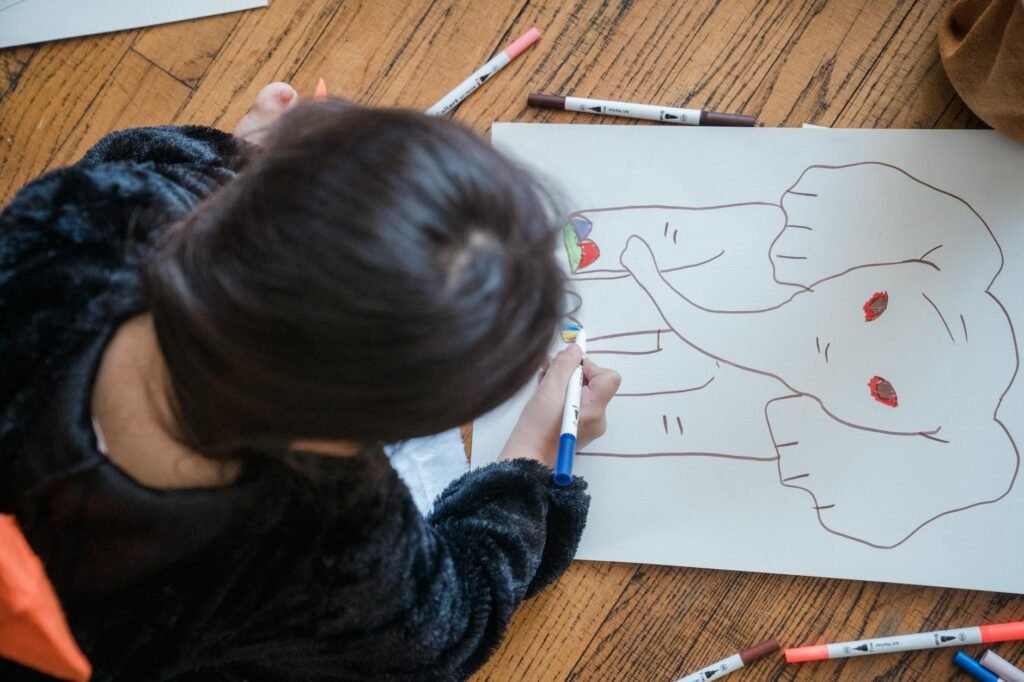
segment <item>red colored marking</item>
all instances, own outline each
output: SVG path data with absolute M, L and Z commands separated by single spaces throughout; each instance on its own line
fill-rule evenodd
M 579 242 L 582 254 L 577 270 L 587 267 L 598 259 L 600 255 L 600 251 L 596 243 L 588 239 L 584 239 Z
M 888 303 L 888 294 L 884 291 L 874 293 L 864 305 L 863 308 L 865 316 L 865 321 L 871 322 L 881 316 L 886 310 Z
M 879 402 L 891 407 L 897 407 L 898 404 L 896 392 L 891 383 L 881 377 L 875 376 L 870 380 L 868 384 L 872 397 Z

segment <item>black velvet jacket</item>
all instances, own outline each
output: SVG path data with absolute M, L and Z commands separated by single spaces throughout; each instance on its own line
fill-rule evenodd
M 0 512 L 15 514 L 57 590 L 78 643 L 94 665 L 96 680 L 443 680 L 464 678 L 481 665 L 499 641 L 516 606 L 557 577 L 571 561 L 584 525 L 588 503 L 582 480 L 558 489 L 542 465 L 525 461 L 504 462 L 473 471 L 451 484 L 424 520 L 379 447 L 354 457 L 325 459 L 329 475 L 312 480 L 270 460 L 246 465 L 238 481 L 225 488 L 164 491 L 147 488 L 130 479 L 99 452 L 91 426 L 90 393 L 102 350 L 119 323 L 145 310 L 140 271 L 161 232 L 241 169 L 239 144 L 226 133 L 199 127 L 124 130 L 106 137 L 74 166 L 48 173 L 24 188 L 0 216 Z M 0 680 L 32 678 L 34 673 L 0 660 Z

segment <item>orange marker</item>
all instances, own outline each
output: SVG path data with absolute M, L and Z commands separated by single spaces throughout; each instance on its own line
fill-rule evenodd
M 328 98 L 328 93 L 326 85 L 324 79 L 321 77 L 319 80 L 314 93 L 314 101 L 324 101 Z
M 788 663 L 795 663 L 885 653 L 989 643 L 1024 639 L 1024 622 L 1013 622 L 1002 624 L 985 625 L 933 632 L 908 634 L 872 639 L 786 649 L 785 656 Z

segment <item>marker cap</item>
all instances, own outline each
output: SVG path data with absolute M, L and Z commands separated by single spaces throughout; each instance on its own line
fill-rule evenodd
M 563 433 L 560 438 L 558 454 L 555 471 L 553 477 L 555 484 L 561 486 L 569 486 L 572 482 L 572 466 L 576 443 L 576 437 L 568 433 Z
M 757 660 L 778 651 L 781 647 L 778 641 L 774 638 L 768 640 L 740 652 L 739 655 L 745 666 Z
M 982 636 L 982 642 L 987 643 L 1007 641 L 1024 639 L 1024 622 L 1011 622 L 1011 623 L 987 625 L 978 626 Z
M 829 659 L 829 653 L 827 645 L 811 646 L 785 649 L 784 653 L 787 663 L 797 663 L 824 660 Z
M 1007 682 L 1024 682 L 1024 672 L 998 655 L 993 650 L 988 650 L 980 657 L 979 661 L 983 667 L 987 668 Z
M 971 657 L 961 652 L 957 652 L 953 658 L 954 664 L 981 682 L 1000 682 L 1000 678 Z
M 538 41 L 542 37 L 537 28 L 533 27 L 526 33 L 502 50 L 510 60 L 515 58 L 529 47 Z
M 756 123 L 755 117 L 748 115 L 727 113 L 704 110 L 701 113 L 699 123 L 703 126 L 722 126 L 745 127 L 753 127 Z
M 565 105 L 565 97 L 537 93 L 533 93 L 528 96 L 528 104 L 531 106 L 547 108 L 564 109 Z

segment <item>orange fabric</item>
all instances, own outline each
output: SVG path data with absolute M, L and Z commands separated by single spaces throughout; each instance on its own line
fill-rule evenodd
M 953 0 L 944 11 L 938 34 L 938 42 L 941 59 L 950 81 L 962 99 L 975 114 L 989 125 L 1015 140 L 1024 141 L 1024 3 L 1020 0 Z
M 0 656 L 55 677 L 81 682 L 88 680 L 91 675 L 91 666 L 76 644 L 66 622 L 62 609 L 39 559 L 32 550 L 13 517 L 0 514 Z

